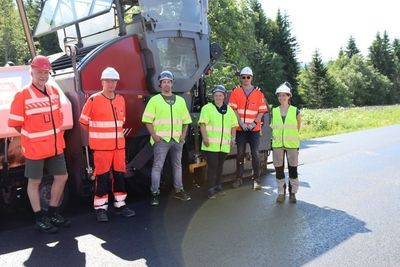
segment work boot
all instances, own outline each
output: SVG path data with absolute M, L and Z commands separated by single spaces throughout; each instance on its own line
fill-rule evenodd
M 208 199 L 216 199 L 216 192 L 214 191 L 208 191 L 207 195 Z
M 261 184 L 262 183 L 258 180 L 254 180 L 253 184 L 253 188 L 256 192 L 257 191 L 262 189 Z
M 115 209 L 115 213 L 118 215 L 122 215 L 124 217 L 130 217 L 135 216 L 135 211 L 129 208 L 125 205 L 123 206 Z
M 159 194 L 158 192 L 156 193 L 152 193 L 151 200 L 150 204 L 153 206 L 158 206 L 159 204 Z
M 39 230 L 40 232 L 53 234 L 58 232 L 58 228 L 51 223 L 49 218 L 44 216 L 36 220 L 35 227 L 35 228 Z
M 283 194 L 279 194 L 276 200 L 277 203 L 283 203 L 285 200 L 285 195 Z
M 297 201 L 297 200 L 294 193 L 290 193 L 289 196 L 289 203 L 291 203 L 295 204 Z
M 53 215 L 49 216 L 50 223 L 55 226 L 58 227 L 70 227 L 71 225 L 71 224 L 70 220 L 67 219 L 60 215 L 59 213 L 55 212 Z
M 234 188 L 237 188 L 241 186 L 243 184 L 243 180 L 241 178 L 237 178 L 232 184 L 233 189 Z
M 222 185 L 220 185 L 216 187 L 215 190 L 216 194 L 219 196 L 226 196 L 226 192 L 223 190 Z
M 103 209 L 98 209 L 94 212 L 96 212 L 96 217 L 98 222 L 108 222 L 109 218 L 108 220 L 107 210 Z
M 186 194 L 183 189 L 179 191 L 174 194 L 174 198 L 178 199 L 182 201 L 187 201 L 191 200 L 191 197 Z

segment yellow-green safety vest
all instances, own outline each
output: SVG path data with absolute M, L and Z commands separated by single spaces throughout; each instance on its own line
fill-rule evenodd
M 299 132 L 297 128 L 297 114 L 296 116 L 297 108 L 290 105 L 286 115 L 285 122 L 283 122 L 279 107 L 273 108 L 272 113 L 273 119 L 272 117 L 272 122 L 271 126 L 273 130 L 272 133 L 272 148 L 300 148 L 300 139 Z
M 210 146 L 206 147 L 203 142 L 201 148 L 203 151 L 220 152 L 230 153 L 232 135 L 231 134 L 231 129 L 238 126 L 237 118 L 232 108 L 227 105 L 227 111 L 225 114 L 221 114 L 213 103 L 209 103 L 202 107 L 198 124 L 203 123 L 206 127 L 206 132 L 209 139 L 209 145 Z
M 168 142 L 172 139 L 179 143 L 180 138 L 182 134 L 183 125 L 188 124 L 192 122 L 189 112 L 187 108 L 185 100 L 181 97 L 176 95 L 176 99 L 174 104 L 169 104 L 166 102 L 161 94 L 159 94 L 152 97 L 147 104 L 142 117 L 142 123 L 149 123 L 153 124 L 154 130 L 157 135 L 161 137 L 164 141 Z M 150 143 L 154 144 L 153 138 L 150 138 Z

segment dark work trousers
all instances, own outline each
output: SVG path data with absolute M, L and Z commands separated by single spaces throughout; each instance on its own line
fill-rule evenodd
M 224 162 L 228 154 L 228 153 L 221 152 L 217 152 L 203 151 L 203 155 L 205 155 L 207 162 L 207 167 L 208 191 L 212 193 L 216 190 L 218 191 L 222 190 L 221 181 L 221 177 L 222 175 Z
M 110 171 L 103 174 L 96 176 L 96 181 L 94 203 L 94 209 L 108 209 L 108 193 L 110 190 L 110 186 L 114 197 L 114 207 L 118 208 L 125 205 L 125 200 L 127 195 L 125 186 L 124 173 L 115 171 L 112 171 L 112 176 L 110 176 Z
M 236 135 L 237 151 L 237 178 L 243 179 L 244 165 L 244 159 L 246 148 L 246 144 L 249 143 L 251 152 L 252 163 L 253 173 L 253 179 L 259 182 L 260 178 L 260 166 L 259 153 L 260 131 L 237 131 Z

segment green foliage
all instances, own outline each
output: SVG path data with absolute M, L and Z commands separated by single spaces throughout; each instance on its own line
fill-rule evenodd
M 301 138 L 302 140 L 348 132 L 365 129 L 385 126 L 397 124 L 400 124 L 400 105 L 394 106 L 375 107 L 353 108 L 343 108 L 324 110 L 317 110 L 303 109 L 301 110 L 302 118 L 302 127 L 300 131 Z
M 11 61 L 18 65 L 19 64 L 23 64 L 30 58 L 29 53 L 20 20 L 14 1 L 10 0 L 1 0 L 0 3 L 1 7 L 0 12 L 0 66 L 4 65 L 9 61 Z
M 345 52 L 348 58 L 352 58 L 351 57 L 360 53 L 360 50 L 357 48 L 355 40 L 352 36 L 350 36 Z

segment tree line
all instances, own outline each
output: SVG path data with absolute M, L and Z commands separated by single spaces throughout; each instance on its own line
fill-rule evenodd
M 288 15 L 279 10 L 272 18 L 268 17 L 258 0 L 211 0 L 209 4 L 209 21 L 211 29 L 211 41 L 219 44 L 224 50 L 223 57 L 216 63 L 213 74 L 206 78 L 209 85 L 218 84 L 224 84 L 227 88 L 231 88 L 240 82 L 234 72 L 245 66 L 252 66 L 255 78 L 254 83 L 263 89 L 269 104 L 277 104 L 277 100 L 274 94 L 276 88 L 284 81 L 290 82 L 293 88 L 293 96 L 292 103 L 297 106 L 311 108 L 321 108 L 395 104 L 400 102 L 400 39 L 390 40 L 388 32 L 378 33 L 369 48 L 368 56 L 364 57 L 358 49 L 354 38 L 350 35 L 346 48 L 339 51 L 336 59 L 328 62 L 323 62 L 321 54 L 316 50 L 307 64 L 300 64 L 296 57 L 298 52 L 299 46 L 296 39 L 292 34 L 291 25 Z M 29 59 L 29 54 L 14 0 L 0 0 L 2 8 L 0 12 L 0 65 L 5 65 L 8 61 L 12 61 L 16 64 L 25 64 Z M 56 35 L 54 34 L 35 40 L 35 44 L 39 53 L 47 55 L 60 51 Z M 25 4 L 31 29 L 35 26 L 41 6 L 41 0 L 26 0 Z

